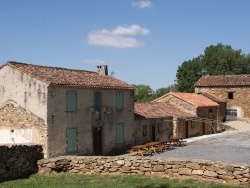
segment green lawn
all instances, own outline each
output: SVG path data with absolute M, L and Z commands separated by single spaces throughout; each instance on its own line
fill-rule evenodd
M 219 184 L 208 182 L 204 182 L 193 180 L 186 180 L 182 181 L 174 179 L 160 178 L 152 178 L 143 176 L 127 175 L 123 176 L 101 175 L 90 175 L 68 174 L 46 175 L 41 175 L 35 174 L 37 175 L 33 175 L 26 179 L 21 179 L 3 182 L 4 183 L 0 183 L 0 188 L 12 188 L 10 187 L 17 188 L 33 188 L 37 187 L 42 188 L 53 188 L 57 187 L 64 188 L 84 187 L 89 188 L 236 188 L 240 186 L 231 186 L 223 184 Z

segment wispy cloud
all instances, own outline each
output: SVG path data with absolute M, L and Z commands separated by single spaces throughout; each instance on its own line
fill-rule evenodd
M 137 7 L 143 9 L 152 7 L 152 2 L 149 0 L 140 0 L 142 1 L 133 2 L 132 5 L 133 7 Z
M 143 45 L 143 42 L 138 41 L 136 38 L 132 37 L 128 37 L 130 34 L 130 36 L 141 35 L 145 35 L 149 34 L 149 30 L 138 25 L 132 24 L 134 25 L 128 26 L 119 26 L 111 30 L 103 29 L 91 31 L 89 35 L 88 34 L 87 40 L 89 45 L 106 46 L 118 48 L 134 48 Z
M 97 65 L 102 65 L 107 64 L 105 61 L 97 59 L 93 59 L 91 60 L 90 58 L 89 60 L 85 60 L 84 63 L 88 64 Z

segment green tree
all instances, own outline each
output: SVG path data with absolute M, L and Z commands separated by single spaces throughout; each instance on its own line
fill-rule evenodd
M 204 67 L 202 62 L 203 56 L 199 56 L 199 57 L 192 59 L 193 60 L 184 61 L 180 67 L 179 65 L 176 76 L 177 79 L 178 91 L 185 92 L 194 92 L 194 83 L 197 82 L 199 78 L 203 75 L 205 75 L 205 72 Z
M 134 96 L 135 102 L 147 102 L 151 101 L 154 97 L 154 90 L 148 85 L 140 84 L 138 85 L 133 85 L 135 88 L 135 92 Z
M 155 91 L 154 99 L 157 98 L 158 98 L 170 92 L 177 91 L 178 91 L 177 84 L 172 84 L 174 85 L 171 85 L 165 88 L 160 88 Z
M 204 49 L 204 54 L 192 59 L 193 60 L 184 61 L 180 67 L 179 65 L 176 75 L 176 81 L 179 89 L 178 90 L 182 92 L 194 92 L 194 85 L 202 75 L 221 75 L 244 74 L 250 74 L 250 55 L 243 54 L 241 50 L 235 50 L 229 45 L 224 45 L 219 42 L 216 46 L 212 45 Z

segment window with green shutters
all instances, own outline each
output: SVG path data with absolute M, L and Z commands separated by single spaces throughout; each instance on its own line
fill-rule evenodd
M 116 125 L 116 142 L 119 143 L 123 143 L 124 139 L 124 127 L 123 123 L 120 123 Z
M 70 128 L 68 129 L 67 130 L 67 152 L 72 153 L 73 151 L 73 153 L 77 151 L 77 129 L 75 128 Z
M 116 95 L 116 108 L 119 109 L 123 109 L 124 103 L 123 105 L 124 101 L 124 97 L 122 92 L 117 92 Z
M 75 91 L 67 91 L 67 111 L 72 112 L 77 110 L 77 92 Z

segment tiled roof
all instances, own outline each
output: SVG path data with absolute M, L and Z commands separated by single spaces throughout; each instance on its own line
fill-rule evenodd
M 146 102 L 140 103 L 136 102 L 134 106 L 135 114 L 137 114 L 146 118 L 160 118 L 173 117 L 180 118 L 195 117 L 195 115 L 187 113 L 176 107 L 168 103 L 162 102 Z
M 57 67 L 41 66 L 29 64 L 14 62 L 8 62 L 1 67 L 1 68 L 8 65 L 17 69 L 20 71 L 25 73 L 51 86 L 73 87 L 88 88 L 94 88 L 115 89 L 119 89 L 134 90 L 134 87 L 120 80 L 113 77 L 107 75 L 103 76 L 104 75 L 99 75 L 98 73 L 89 71 L 69 69 Z
M 178 98 L 195 106 L 196 107 L 204 107 L 215 106 L 219 106 L 219 104 L 204 96 L 196 93 L 189 93 L 175 92 L 171 92 L 167 94 L 162 96 L 161 97 L 154 100 L 154 101 L 159 102 L 163 99 L 169 95 L 172 95 Z
M 230 75 L 212 76 L 203 76 L 196 82 L 195 87 L 200 87 L 205 86 L 209 87 L 214 86 L 218 87 L 223 86 L 249 86 L 250 84 L 250 76 L 249 74 L 247 75 Z
M 209 93 L 203 92 L 197 94 L 200 94 L 210 99 L 215 102 L 222 102 L 226 103 L 229 101 L 225 99 L 222 99 Z

